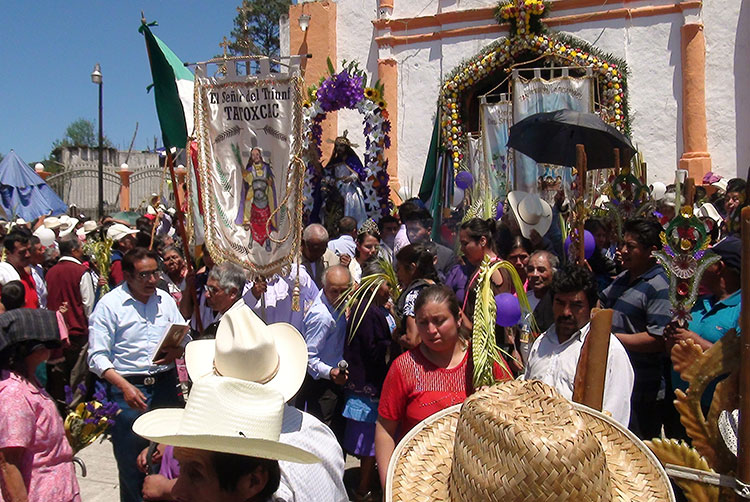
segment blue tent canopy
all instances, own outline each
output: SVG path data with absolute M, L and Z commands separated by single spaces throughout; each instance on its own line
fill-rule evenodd
M 27 221 L 33 220 L 43 215 L 51 214 L 55 215 L 65 213 L 68 207 L 35 171 L 18 156 L 12 149 L 0 163 L 0 204 L 8 217 L 20 217 Z

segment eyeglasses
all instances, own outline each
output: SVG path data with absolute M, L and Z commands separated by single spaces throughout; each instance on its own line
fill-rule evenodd
M 210 285 L 207 285 L 206 288 L 207 292 L 211 294 L 212 295 L 216 294 L 218 292 L 224 292 L 224 290 L 219 287 L 214 286 Z
M 136 274 L 139 279 L 146 280 L 153 277 L 154 278 L 158 278 L 161 274 L 161 272 L 157 269 L 158 270 L 145 271 L 141 271 Z

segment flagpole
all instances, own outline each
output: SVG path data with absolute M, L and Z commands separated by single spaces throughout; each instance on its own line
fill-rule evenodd
M 167 149 L 167 162 L 169 169 L 175 201 L 176 210 L 175 215 L 175 223 L 183 245 L 183 251 L 186 258 L 187 272 L 190 273 L 194 271 L 187 235 L 184 224 L 184 214 L 181 209 L 182 208 L 174 168 L 174 161 L 170 149 Z M 198 301 L 196 288 L 192 287 L 190 292 L 194 307 L 194 313 L 196 320 L 196 325 L 201 333 L 203 332 L 203 325 L 200 314 L 200 306 Z

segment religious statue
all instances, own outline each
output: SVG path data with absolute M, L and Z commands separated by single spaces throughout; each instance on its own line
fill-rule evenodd
M 268 225 L 271 215 L 277 204 L 273 172 L 269 163 L 263 160 L 261 149 L 256 147 L 251 150 L 250 158 L 242 173 L 243 180 L 241 189 L 239 209 L 235 222 L 236 224 L 249 226 L 252 236 L 250 244 L 254 241 L 270 252 L 271 248 L 271 242 L 269 238 L 269 232 L 276 227 L 274 220 Z
M 359 227 L 368 217 L 364 199 L 364 192 L 361 178 L 364 172 L 364 167 L 354 151 L 353 146 L 347 137 L 345 131 L 343 136 L 338 137 L 334 142 L 334 149 L 331 157 L 324 169 L 323 179 L 321 185 L 321 191 L 325 194 L 323 199 L 324 207 L 323 214 L 324 226 L 337 225 L 338 219 L 331 221 L 337 211 L 335 205 L 343 203 L 343 216 L 349 216 L 355 219 Z M 338 192 L 338 197 L 332 192 Z

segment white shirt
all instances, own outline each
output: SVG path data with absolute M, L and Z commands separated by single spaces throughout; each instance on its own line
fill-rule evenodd
M 300 268 L 299 280 L 300 284 L 300 310 L 295 312 L 292 308 L 293 293 L 296 276 L 296 264 L 290 273 L 284 277 L 277 276 L 268 282 L 266 291 L 260 299 L 256 299 L 249 287 L 243 297 L 246 304 L 267 324 L 282 322 L 290 323 L 302 333 L 304 329 L 303 318 L 319 293 L 319 289 L 310 276 L 304 266 Z
M 20 276 L 14 266 L 7 262 L 0 262 L 0 285 L 4 285 L 12 281 L 16 280 L 20 280 Z
M 399 251 L 402 248 L 410 244 L 407 233 L 406 225 L 402 223 L 394 239 L 393 254 L 394 260 L 395 262 L 395 256 Z
M 563 343 L 559 343 L 554 325 L 546 332 L 535 340 L 530 352 L 523 380 L 539 380 L 555 388 L 564 398 L 572 399 L 577 366 L 583 344 L 590 328 L 589 323 Z M 630 401 L 634 380 L 634 373 L 629 358 L 622 344 L 614 335 L 610 335 L 610 339 L 603 399 L 603 411 L 609 412 L 615 420 L 627 427 L 630 419 Z
M 339 256 L 345 254 L 349 255 L 353 260 L 355 253 L 356 249 L 356 245 L 353 237 L 350 235 L 343 234 L 339 238 L 329 241 L 327 247 L 332 251 Z
M 279 462 L 281 477 L 279 487 L 272 497 L 273 502 L 316 502 L 320 501 L 343 502 L 349 501 L 343 481 L 345 463 L 343 453 L 332 431 L 316 418 L 289 405 L 285 404 L 280 442 L 298 447 L 319 457 L 322 462 L 314 464 L 303 464 L 283 461 Z
M 95 282 L 93 277 L 89 271 L 86 271 L 82 276 L 80 280 L 79 286 L 81 294 L 84 313 L 87 318 L 90 316 L 94 306 L 95 292 Z M 69 261 L 81 265 L 81 262 L 75 258 L 70 256 L 62 256 L 58 261 Z M 46 297 L 45 299 L 45 307 L 46 305 Z M 45 292 L 45 298 L 46 296 L 46 290 Z
M 39 265 L 35 265 L 31 264 L 30 269 L 31 275 L 34 281 L 40 308 L 46 309 L 48 292 L 43 268 Z

